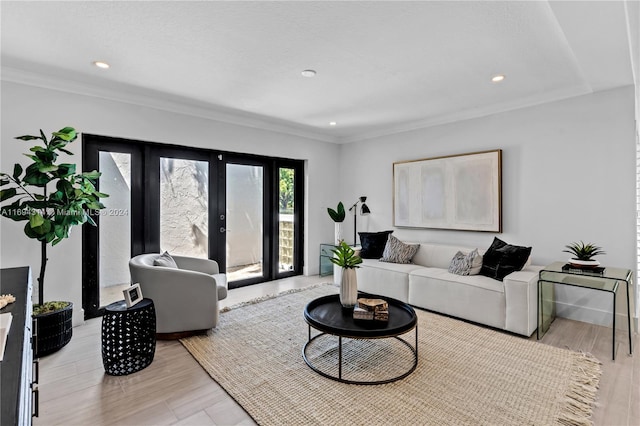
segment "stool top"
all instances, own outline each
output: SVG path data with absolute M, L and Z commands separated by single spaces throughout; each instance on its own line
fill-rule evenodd
M 117 301 L 105 307 L 105 312 L 130 312 L 144 309 L 154 305 L 152 299 L 146 298 L 142 300 L 135 305 L 127 309 L 126 302 L 123 300 Z

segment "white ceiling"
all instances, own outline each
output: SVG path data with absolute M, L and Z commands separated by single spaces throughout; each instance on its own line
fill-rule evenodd
M 629 34 L 637 34 L 636 20 L 626 16 L 638 10 L 636 0 L 622 1 L 511 1 L 507 2 L 461 1 L 363 2 L 296 1 L 224 2 L 212 1 L 0 2 L 2 79 L 68 90 L 336 142 L 345 142 L 467 118 L 633 84 Z M 90 65 L 95 59 L 110 62 L 110 70 L 101 70 Z M 305 78 L 299 73 L 306 68 L 318 71 L 315 78 Z M 491 83 L 492 74 L 506 74 L 504 83 Z

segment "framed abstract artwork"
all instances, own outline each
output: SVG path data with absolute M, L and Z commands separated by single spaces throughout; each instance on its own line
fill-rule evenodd
M 393 213 L 394 227 L 427 228 L 495 232 L 502 233 L 502 205 L 501 182 L 502 150 L 487 151 L 393 163 Z

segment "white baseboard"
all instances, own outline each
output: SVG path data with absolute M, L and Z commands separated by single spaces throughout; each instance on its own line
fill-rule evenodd
M 611 327 L 613 318 L 612 317 L 611 311 L 600 310 L 587 307 L 569 304 L 556 301 L 556 316 L 603 326 Z M 627 331 L 627 316 L 624 314 L 616 313 L 616 329 Z M 638 318 L 632 318 L 631 319 L 632 330 L 638 333 Z

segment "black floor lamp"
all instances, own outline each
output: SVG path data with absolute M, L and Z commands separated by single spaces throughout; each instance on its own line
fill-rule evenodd
M 366 216 L 370 214 L 371 212 L 367 205 L 365 203 L 367 198 L 366 196 L 362 196 L 349 208 L 349 212 L 353 210 L 354 220 L 354 246 L 358 245 L 357 244 L 356 236 L 357 234 L 357 207 L 358 203 L 361 203 L 360 210 L 360 215 Z

